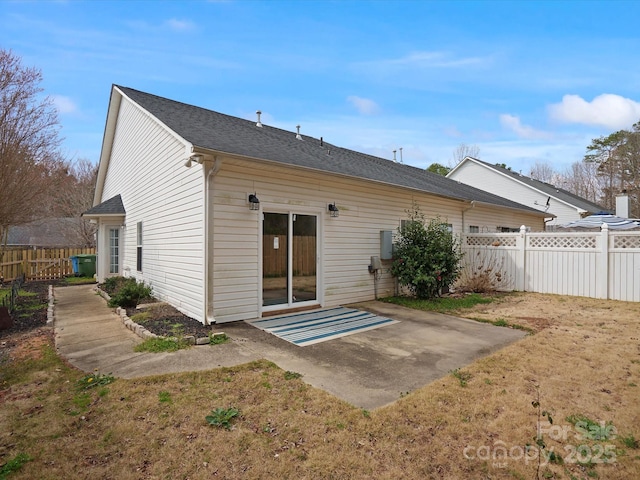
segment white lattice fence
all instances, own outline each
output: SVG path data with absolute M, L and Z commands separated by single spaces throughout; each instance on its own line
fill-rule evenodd
M 462 261 L 462 269 L 458 285 L 475 286 L 489 283 L 494 289 L 502 291 L 511 291 L 516 289 L 517 267 L 517 245 L 519 234 L 509 233 L 496 233 L 492 234 L 474 234 L 464 237 L 461 243 L 464 255 Z
M 528 233 L 523 228 L 519 234 L 468 234 L 463 238 L 462 248 L 466 255 L 463 261 L 463 276 L 481 270 L 487 265 L 493 265 L 492 270 L 501 269 L 503 278 L 509 280 L 501 284 L 499 290 L 509 289 L 630 301 L 640 301 L 640 232 L 610 232 L 606 229 L 601 232 L 577 233 Z
M 564 234 L 552 233 L 554 234 L 544 233 L 533 233 L 527 235 L 527 249 L 532 249 L 536 248 L 545 249 L 556 249 L 560 250 L 569 249 L 596 249 L 597 237 L 593 234 L 568 233 Z

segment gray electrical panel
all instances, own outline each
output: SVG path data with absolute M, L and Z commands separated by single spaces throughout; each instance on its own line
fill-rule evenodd
M 381 230 L 380 233 L 380 260 L 391 260 L 393 257 L 393 230 Z

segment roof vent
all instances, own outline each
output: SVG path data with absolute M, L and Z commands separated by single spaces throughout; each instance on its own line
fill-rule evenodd
M 263 126 L 261 122 L 261 115 L 262 113 L 259 109 L 257 112 L 256 110 L 257 117 L 257 121 L 256 125 L 257 127 L 261 127 Z
M 298 140 L 302 140 L 302 136 L 300 134 L 300 127 L 301 129 L 300 125 L 298 125 L 296 126 L 297 132 L 296 137 Z
M 320 145 L 322 148 L 323 144 L 323 137 L 320 137 Z
M 396 157 L 396 150 L 393 150 L 393 161 L 396 162 L 397 162 Z

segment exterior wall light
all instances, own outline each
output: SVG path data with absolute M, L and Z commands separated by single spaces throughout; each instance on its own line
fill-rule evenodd
M 255 211 L 259 210 L 260 201 L 259 200 L 255 193 L 248 195 L 248 201 L 250 205 L 250 210 Z
M 192 154 L 191 156 L 187 158 L 186 162 L 184 164 L 185 167 L 190 168 L 194 162 L 199 163 L 197 164 L 202 164 L 204 160 L 204 156 L 201 154 Z
M 328 210 L 332 218 L 333 217 L 339 217 L 339 210 L 335 203 L 336 202 L 328 204 Z

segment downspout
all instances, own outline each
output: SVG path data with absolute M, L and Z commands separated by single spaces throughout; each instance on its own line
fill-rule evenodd
M 466 225 L 465 224 L 465 212 L 466 212 L 474 208 L 476 203 L 474 199 L 473 201 L 470 202 L 470 206 L 467 208 L 462 210 L 462 234 L 464 234 Z
M 204 257 L 205 274 L 204 277 L 205 325 L 211 325 L 217 322 L 213 314 L 213 295 L 210 296 L 210 290 L 212 270 L 211 261 L 213 257 L 212 253 L 213 247 L 211 243 L 213 236 L 211 231 L 212 225 L 211 218 L 212 208 L 210 208 L 210 187 L 213 183 L 213 179 L 220 169 L 221 163 L 217 156 L 213 156 L 213 162 L 207 161 L 203 163 L 204 187 Z

